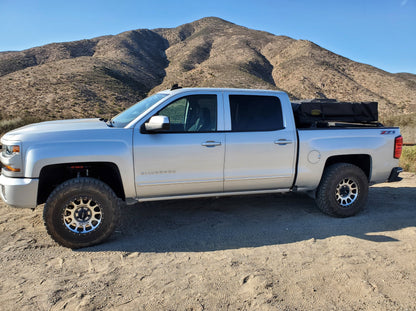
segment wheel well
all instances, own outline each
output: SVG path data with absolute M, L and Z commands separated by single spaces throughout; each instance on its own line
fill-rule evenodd
M 367 176 L 368 180 L 370 180 L 371 172 L 371 159 L 370 155 L 362 154 L 356 154 L 354 155 L 345 155 L 335 156 L 328 158 L 325 164 L 325 169 L 331 165 L 338 163 L 349 163 L 357 166 L 362 169 L 366 176 Z
M 45 203 L 50 194 L 57 186 L 70 179 L 80 177 L 86 177 L 95 178 L 102 181 L 112 188 L 112 189 L 119 198 L 125 200 L 125 196 L 120 173 L 118 168 L 114 163 L 106 162 L 89 162 L 87 163 L 72 163 L 60 164 L 45 166 L 41 171 L 39 177 L 39 183 L 37 200 L 37 204 L 41 204 Z

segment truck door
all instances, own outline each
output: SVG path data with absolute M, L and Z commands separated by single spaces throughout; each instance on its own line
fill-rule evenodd
M 277 96 L 268 94 L 244 95 L 237 92 L 225 94 L 226 129 L 230 130 L 226 134 L 226 146 L 224 176 L 224 191 L 268 190 L 273 189 L 287 189 L 291 187 L 294 178 L 296 158 L 296 136 L 294 124 L 287 124 L 283 117 L 281 101 Z
M 170 129 L 155 133 L 147 133 L 143 130 L 143 126 L 134 129 L 134 159 L 136 191 L 140 199 L 192 194 L 223 192 L 223 174 L 225 143 L 225 132 L 219 132 L 219 128 L 223 126 L 222 116 L 223 106 L 221 93 L 208 92 L 203 94 L 189 95 L 175 99 L 154 115 L 167 116 L 170 121 Z

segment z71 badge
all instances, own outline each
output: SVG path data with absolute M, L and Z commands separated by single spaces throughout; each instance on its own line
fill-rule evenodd
M 384 135 L 396 134 L 395 133 L 395 131 L 393 130 L 384 130 L 379 134 Z

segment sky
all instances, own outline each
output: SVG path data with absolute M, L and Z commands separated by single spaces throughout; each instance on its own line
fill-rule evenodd
M 54 42 L 62 42 L 93 38 L 98 36 L 114 34 L 133 29 L 147 29 L 175 27 L 208 16 L 216 16 L 242 26 L 299 39 L 309 40 L 329 50 L 358 62 L 366 63 L 392 73 L 405 72 L 416 74 L 416 0 L 254 0 L 211 0 L 207 1 L 193 0 L 142 0 L 138 1 L 128 0 L 73 0 L 69 1 L 55 0 L 0 0 L 0 51 L 21 50 Z

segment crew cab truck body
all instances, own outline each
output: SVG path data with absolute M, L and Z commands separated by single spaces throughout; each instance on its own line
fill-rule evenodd
M 44 219 L 47 230 L 54 240 L 67 247 L 78 248 L 100 243 L 112 233 L 118 221 L 121 201 L 133 202 L 197 197 L 295 191 L 307 191 L 314 197 L 319 208 L 327 214 L 342 217 L 354 215 L 365 205 L 369 183 L 397 180 L 400 170 L 397 166 L 401 150 L 400 129 L 377 126 L 352 126 L 300 129 L 296 127 L 292 105 L 286 93 L 277 91 L 257 90 L 195 88 L 180 88 L 165 91 L 152 95 L 110 120 L 89 119 L 53 121 L 30 125 L 11 131 L 2 137 L 3 150 L 1 155 L 0 196 L 7 204 L 18 207 L 34 208 L 45 202 Z

